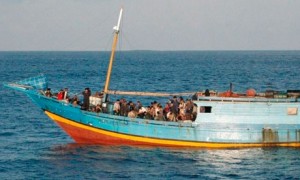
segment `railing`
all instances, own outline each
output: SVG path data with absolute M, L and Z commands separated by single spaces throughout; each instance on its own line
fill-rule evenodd
M 292 102 L 299 102 L 297 98 L 273 98 L 255 97 L 246 97 L 240 98 L 242 97 L 237 98 L 233 97 L 210 97 L 200 96 L 199 98 L 198 96 L 198 101 L 213 101 L 230 102 L 281 102 L 285 103 Z

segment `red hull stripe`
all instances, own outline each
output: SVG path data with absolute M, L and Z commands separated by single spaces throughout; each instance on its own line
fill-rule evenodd
M 263 143 L 221 143 L 199 142 L 179 141 L 173 140 L 161 139 L 142 137 L 130 135 L 122 134 L 101 129 L 86 125 L 75 122 L 52 113 L 48 111 L 44 112 L 52 119 L 70 136 L 78 143 L 98 144 L 115 145 L 140 145 L 163 146 L 176 147 L 180 146 L 187 147 L 195 147 L 218 148 L 227 148 L 250 147 L 278 146 L 300 147 L 300 142 L 286 143 L 267 143 L 269 144 Z

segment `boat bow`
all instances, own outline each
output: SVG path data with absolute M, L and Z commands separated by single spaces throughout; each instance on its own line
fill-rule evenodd
M 24 79 L 16 82 L 6 83 L 2 84 L 6 87 L 23 92 L 30 90 L 43 90 L 43 91 L 48 88 L 48 84 L 46 76 L 44 74 L 40 74 L 40 75 Z

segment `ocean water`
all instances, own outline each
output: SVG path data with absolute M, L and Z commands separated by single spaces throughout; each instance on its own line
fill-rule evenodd
M 85 145 L 77 144 L 70 138 L 52 121 L 24 95 L 6 88 L 1 85 L 0 90 L 1 101 L 0 112 L 0 179 L 110 179 L 119 178 L 142 179 L 187 179 L 191 178 L 204 179 L 300 179 L 300 148 L 260 148 L 238 149 L 203 149 L 115 146 Z M 283 91 L 289 89 L 300 89 L 300 51 L 176 51 L 172 52 L 162 51 L 130 51 L 117 53 L 110 85 L 110 89 L 121 90 L 149 91 L 162 92 L 192 92 L 207 89 L 226 91 L 232 81 L 234 90 L 243 92 L 252 87 L 257 91 L 263 91 L 270 89 Z M 12 82 L 42 73 L 46 74 L 49 80 L 49 85 L 53 90 L 68 87 L 72 92 L 79 93 L 86 87 L 90 87 L 93 92 L 103 89 L 109 57 L 109 52 L 0 52 L 0 82 Z M 141 102 L 148 103 L 154 99 L 144 98 Z M 168 99 L 158 99 L 162 102 Z

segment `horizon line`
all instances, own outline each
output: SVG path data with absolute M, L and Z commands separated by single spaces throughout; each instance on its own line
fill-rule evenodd
M 287 49 L 288 50 L 283 49 L 269 50 L 236 50 L 232 49 L 234 50 L 118 50 L 115 52 L 125 52 L 140 51 L 144 51 L 161 52 L 171 52 L 182 51 L 186 52 L 207 51 L 249 51 L 247 52 L 254 51 L 300 51 L 300 49 L 291 50 Z M 112 52 L 109 50 L 0 50 L 0 52 Z

